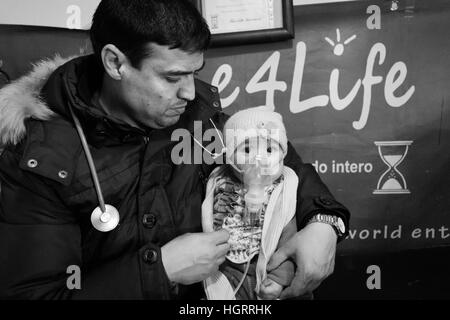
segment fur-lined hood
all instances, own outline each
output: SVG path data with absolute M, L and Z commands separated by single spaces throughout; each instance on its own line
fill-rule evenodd
M 54 114 L 40 96 L 40 91 L 53 71 L 74 57 L 66 58 L 55 56 L 54 58 L 43 60 L 33 65 L 32 71 L 28 74 L 23 76 L 0 90 L 0 144 L 16 144 L 24 138 L 26 131 L 24 121 L 29 118 L 43 120 L 47 120 Z

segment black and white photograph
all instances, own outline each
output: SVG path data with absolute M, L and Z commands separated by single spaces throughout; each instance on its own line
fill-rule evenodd
M 315 310 L 349 301 L 450 300 L 450 0 L 0 0 L 0 298 L 1 302 L 45 300 L 146 301 L 170 318 L 188 319 L 248 317 L 262 319 L 288 314 L 309 305 Z M 151 303 L 155 300 L 173 301 L 170 305 Z

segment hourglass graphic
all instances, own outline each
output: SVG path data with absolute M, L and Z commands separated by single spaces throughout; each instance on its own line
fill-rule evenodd
M 407 187 L 406 181 L 404 177 L 397 167 L 402 163 L 407 154 L 409 147 L 414 141 L 383 141 L 381 142 L 374 142 L 378 147 L 379 154 L 382 160 L 389 168 L 383 173 L 378 182 L 377 189 L 372 193 L 377 194 L 409 194 L 410 192 Z

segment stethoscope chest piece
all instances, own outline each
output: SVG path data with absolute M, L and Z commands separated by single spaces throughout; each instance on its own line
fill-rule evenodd
M 95 208 L 91 215 L 91 222 L 94 228 L 102 232 L 108 232 L 116 228 L 119 222 L 119 214 L 118 210 L 114 207 L 110 205 L 106 204 L 104 213 L 99 206 Z

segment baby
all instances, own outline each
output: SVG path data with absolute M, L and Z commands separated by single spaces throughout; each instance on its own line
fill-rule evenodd
M 266 268 L 272 254 L 296 232 L 295 214 L 298 179 L 295 173 L 289 168 L 282 165 L 287 152 L 287 137 L 281 115 L 264 107 L 256 107 L 237 112 L 225 123 L 224 130 L 227 163 L 215 169 L 209 177 L 205 200 L 202 206 L 202 225 L 205 232 L 215 231 L 224 228 L 230 233 L 229 241 L 231 248 L 227 254 L 226 260 L 220 267 L 218 272 L 204 281 L 204 287 L 208 299 L 220 300 L 236 299 L 240 300 L 257 299 L 275 299 L 279 297 L 283 288 L 289 285 L 294 275 L 294 264 L 288 260 L 268 274 Z

